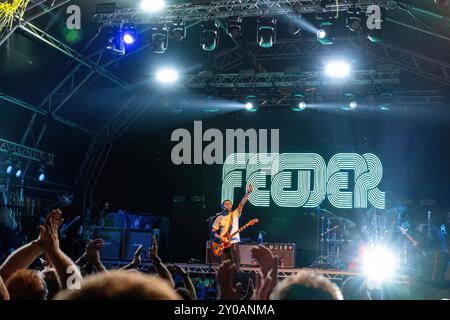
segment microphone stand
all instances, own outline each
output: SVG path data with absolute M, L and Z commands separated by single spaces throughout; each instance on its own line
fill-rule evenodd
M 205 221 L 208 222 L 209 242 L 209 246 L 211 246 L 213 239 L 213 235 L 212 230 L 213 222 L 218 216 L 222 215 L 222 212 L 220 212 L 210 217 Z M 212 258 L 213 256 L 210 248 L 211 247 L 207 248 L 208 255 L 210 256 L 208 265 L 209 283 L 210 285 L 212 281 Z

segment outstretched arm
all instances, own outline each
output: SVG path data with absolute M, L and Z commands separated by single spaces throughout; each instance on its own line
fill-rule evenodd
M 242 213 L 242 210 L 244 206 L 247 201 L 250 194 L 253 190 L 253 188 L 251 184 L 249 184 L 247 192 L 244 196 L 240 203 L 239 202 L 238 209 L 239 215 L 243 214 Z
M 149 255 L 152 262 L 153 263 L 159 277 L 160 277 L 167 280 L 173 288 L 175 287 L 175 283 L 174 282 L 171 274 L 158 255 L 158 248 L 156 238 L 157 237 L 153 235 L 152 244 Z
M 0 267 L 0 277 L 6 280 L 16 271 L 20 269 L 28 269 L 29 267 L 43 252 L 42 247 L 39 242 L 41 237 L 39 235 L 38 239 L 34 240 L 29 243 L 24 245 L 12 253 Z
M 80 271 L 73 261 L 60 249 L 59 244 L 58 229 L 62 222 L 61 215 L 61 211 L 58 209 L 49 213 L 43 226 L 39 226 L 42 242 L 43 249 L 50 261 L 54 266 L 56 270 L 63 289 L 68 288 L 69 280 L 76 287 L 81 284 L 82 278 Z
M 134 257 L 132 262 L 124 267 L 119 270 L 122 270 L 137 269 L 139 266 L 141 262 L 142 244 L 137 248 L 137 249 L 134 254 Z

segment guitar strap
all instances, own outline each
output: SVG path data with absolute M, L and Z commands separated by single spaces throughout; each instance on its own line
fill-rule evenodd
M 233 214 L 231 211 L 230 216 L 230 220 L 228 230 L 228 232 L 230 235 L 233 228 Z

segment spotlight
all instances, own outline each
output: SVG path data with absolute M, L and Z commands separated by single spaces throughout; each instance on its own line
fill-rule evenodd
M 248 102 L 246 103 L 245 104 L 245 108 L 249 111 L 253 109 L 254 109 L 254 107 L 253 103 L 249 102 Z
M 235 39 L 239 38 L 242 34 L 242 17 L 234 16 L 233 17 L 229 17 L 227 20 L 227 32 L 231 37 Z
M 304 95 L 300 93 L 295 93 L 292 98 L 293 104 L 292 108 L 291 106 L 292 111 L 303 111 L 307 106 L 306 102 L 304 100 Z
M 369 280 L 376 281 L 382 281 L 389 280 L 394 274 L 397 268 L 398 264 L 397 260 L 394 255 L 392 251 L 388 249 L 381 246 L 374 246 L 367 249 L 363 256 L 363 271 L 366 276 Z
M 258 19 L 257 28 L 257 41 L 260 47 L 267 48 L 272 47 L 276 40 L 276 19 L 272 17 L 263 17 L 265 18 L 260 18 Z
M 355 110 L 357 107 L 357 102 L 355 101 L 351 101 L 349 104 L 349 106 L 351 110 Z
M 361 9 L 356 7 L 353 7 L 348 9 L 346 20 L 346 25 L 348 29 L 354 32 L 356 32 L 360 30 L 362 22 L 361 15 Z
M 132 24 L 123 24 L 121 27 L 121 32 L 123 41 L 125 44 L 126 45 L 131 45 L 136 42 L 137 38 L 137 36 L 136 25 Z
M 13 170 L 13 166 L 12 165 L 8 165 L 6 171 L 6 172 L 9 176 L 11 174 Z
M 202 49 L 207 51 L 211 51 L 215 50 L 218 45 L 219 41 L 219 32 L 218 28 L 219 26 L 217 22 L 218 21 L 204 21 L 202 25 L 201 40 L 201 45 Z
M 292 111 L 293 111 L 297 112 L 302 111 L 306 109 L 306 103 L 302 101 L 303 102 L 300 102 L 296 105 L 292 107 Z
M 164 9 L 166 4 L 164 0 L 142 0 L 140 4 L 140 8 L 144 11 L 153 13 L 162 11 Z
M 177 81 L 179 77 L 178 73 L 176 70 L 169 68 L 164 68 L 166 69 L 162 69 L 157 72 L 156 77 L 159 82 L 167 84 L 173 83 Z
M 42 182 L 46 179 L 45 168 L 44 166 L 41 166 L 38 172 L 39 173 L 38 175 L 38 179 L 41 183 Z
M 168 30 L 166 26 L 158 26 L 153 28 L 152 29 L 152 51 L 155 53 L 163 53 L 167 50 L 168 44 Z
M 20 178 L 22 175 L 22 171 L 23 170 L 19 169 L 15 172 L 17 173 L 15 174 L 17 178 Z
M 178 42 L 182 41 L 185 37 L 186 39 L 186 30 L 184 21 L 181 19 L 180 19 L 173 22 L 170 28 L 170 36 Z
M 244 100 L 245 102 L 244 106 L 247 111 L 253 112 L 257 110 L 256 105 L 257 100 L 255 95 L 247 95 Z
M 325 68 L 325 72 L 329 77 L 336 78 L 342 78 L 346 77 L 350 74 L 351 68 L 349 64 L 343 61 L 333 61 L 329 63 L 328 63 Z
M 323 29 L 319 29 L 316 34 L 317 39 L 323 39 L 325 38 L 327 34 L 325 30 Z

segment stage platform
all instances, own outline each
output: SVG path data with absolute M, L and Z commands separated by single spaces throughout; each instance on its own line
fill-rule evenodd
M 313 271 L 326 277 L 331 280 L 340 282 L 352 276 L 362 275 L 361 273 L 353 271 L 313 268 L 278 268 L 278 278 L 281 279 L 293 276 L 300 271 Z M 190 274 L 205 274 L 207 275 L 216 273 L 219 267 L 219 264 L 200 264 L 178 263 L 168 262 L 164 265 L 173 265 L 175 264 L 181 267 Z M 103 262 L 107 269 L 119 269 L 130 263 L 129 261 L 117 261 L 109 260 Z M 409 284 L 409 276 L 405 275 L 397 275 L 390 282 Z M 149 262 L 144 262 L 139 266 L 139 270 L 144 271 L 149 271 L 153 270 L 153 264 Z M 256 272 L 259 267 L 249 267 L 241 266 L 241 271 L 247 273 Z

